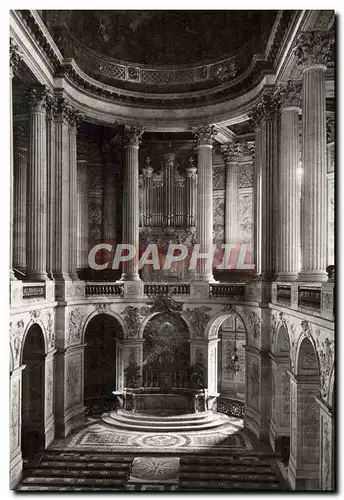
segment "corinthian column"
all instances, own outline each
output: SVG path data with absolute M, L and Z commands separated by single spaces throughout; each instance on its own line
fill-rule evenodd
M 301 235 L 302 268 L 298 278 L 303 281 L 326 281 L 327 233 L 326 170 L 326 116 L 325 77 L 326 63 L 329 57 L 332 37 L 328 32 L 304 32 L 299 36 L 297 49 L 296 53 L 299 59 L 299 64 L 303 64 L 302 99 L 302 160 L 304 172 L 301 199 L 302 237 Z
M 222 147 L 222 151 L 224 158 L 226 170 L 225 180 L 226 178 L 225 189 L 225 244 L 237 244 L 239 239 L 239 201 L 238 194 L 239 172 L 238 163 L 243 153 L 243 144 L 231 144 Z
M 123 263 L 123 269 L 121 281 L 140 281 L 138 269 L 139 233 L 139 170 L 138 153 L 140 140 L 144 130 L 134 127 L 126 126 L 124 139 L 125 143 L 124 147 L 125 151 L 125 155 L 123 197 L 123 243 L 132 245 L 136 251 L 135 257 Z
M 46 232 L 47 214 L 47 181 L 46 148 L 46 122 L 45 99 L 47 95 L 47 90 L 43 87 L 31 87 L 27 94 L 30 109 L 29 116 L 29 152 L 28 173 L 27 178 L 28 182 L 27 199 L 27 278 L 33 280 L 47 280 L 46 265 L 46 254 L 47 236 Z
M 278 275 L 278 279 L 282 281 L 291 281 L 296 279 L 299 271 L 300 251 L 300 180 L 298 175 L 299 161 L 299 129 L 300 97 L 298 89 L 294 83 L 290 82 L 279 89 L 281 101 L 280 151 L 279 195 L 278 226 L 280 238 L 279 242 Z
M 260 256 L 261 270 L 260 268 L 261 278 L 271 281 L 274 271 L 276 252 L 276 232 L 274 226 L 274 206 L 275 200 L 274 188 L 276 185 L 276 181 L 278 162 L 277 151 L 278 127 L 277 123 L 278 103 L 275 96 L 264 95 L 257 107 L 253 112 L 253 117 L 255 122 L 256 140 L 256 208 L 256 238 L 260 232 L 260 241 L 255 240 Z
M 27 200 L 26 196 L 27 192 L 27 159 L 28 155 L 27 140 L 27 122 L 20 121 L 14 124 L 14 222 L 13 245 L 13 265 L 15 269 L 23 272 L 26 268 L 26 204 Z
M 150 227 L 152 224 L 152 200 L 153 178 L 152 180 L 153 169 L 150 164 L 151 160 L 148 156 L 145 162 L 145 166 L 143 169 L 143 226 Z
M 82 119 L 80 113 L 70 106 L 68 115 L 69 123 L 69 200 L 70 204 L 69 209 L 69 275 L 74 280 L 78 280 L 77 267 L 77 128 Z
M 10 38 L 10 66 L 9 83 L 10 121 L 10 253 L 9 272 L 10 280 L 16 280 L 13 270 L 12 266 L 13 254 L 13 116 L 12 105 L 13 101 L 12 88 L 12 79 L 22 57 L 22 55 L 18 48 Z
M 189 160 L 189 167 L 186 168 L 186 179 L 187 183 L 186 186 L 187 190 L 186 197 L 187 202 L 186 221 L 186 227 L 195 227 L 196 221 L 195 222 L 196 214 L 197 187 L 197 169 L 194 165 L 194 159 L 192 156 Z
M 200 247 L 200 253 L 207 254 L 213 252 L 213 204 L 212 159 L 212 153 L 213 143 L 216 132 L 213 126 L 207 126 L 193 130 L 197 140 L 197 150 L 198 176 L 197 189 L 196 240 Z M 212 259 L 198 259 L 196 266 L 196 279 L 203 281 L 213 281 L 212 263 Z
M 55 126 L 55 117 L 57 101 L 54 95 L 49 94 L 46 99 L 46 115 L 47 119 L 46 123 L 47 129 L 47 270 L 49 278 L 53 278 L 54 264 L 55 232 L 55 168 L 56 154 L 55 147 L 56 143 Z

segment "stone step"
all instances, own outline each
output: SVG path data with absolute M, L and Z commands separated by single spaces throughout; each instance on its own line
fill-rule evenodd
M 248 479 L 253 482 L 268 483 L 278 483 L 278 482 L 274 474 L 267 474 L 229 473 L 223 471 L 219 472 L 197 473 L 192 472 L 188 473 L 181 472 L 179 474 L 180 481 L 201 481 L 205 479 L 207 480 L 216 480 L 239 481 L 247 481 Z
M 129 430 L 145 432 L 155 432 L 159 431 L 170 432 L 180 432 L 204 430 L 218 427 L 228 423 L 229 420 L 227 416 L 223 415 L 218 417 L 217 415 L 212 418 L 206 417 L 202 420 L 174 422 L 154 421 L 154 422 L 146 419 L 136 420 L 124 417 L 123 415 L 119 415 L 115 414 L 103 414 L 102 418 L 107 424 Z
M 78 487 L 70 486 L 66 487 L 62 486 L 51 486 L 29 485 L 20 485 L 16 491 L 49 491 L 53 492 L 62 491 L 85 492 L 116 492 L 125 490 L 125 487 L 108 487 L 104 488 L 98 487 Z
M 71 469 L 71 468 L 78 469 L 102 469 L 104 468 L 114 470 L 127 470 L 130 466 L 130 462 L 126 463 L 108 462 L 104 462 L 100 461 L 96 462 L 82 462 L 82 463 L 70 461 L 65 461 L 67 462 L 56 460 L 44 460 L 39 463 L 39 468 L 58 468 L 62 469 L 66 468 Z
M 45 485 L 54 486 L 52 485 L 67 486 L 81 485 L 90 486 L 104 487 L 111 486 L 124 486 L 126 481 L 123 479 L 89 478 L 61 477 L 55 477 L 51 476 L 47 477 L 29 476 L 23 479 L 21 485 L 28 485 L 32 484 L 39 485 Z
M 105 477 L 112 477 L 116 479 L 126 479 L 130 473 L 130 469 L 128 468 L 125 470 L 104 470 L 106 471 L 100 469 L 100 464 L 98 464 L 98 469 L 84 470 L 86 469 L 76 469 L 70 468 L 66 469 L 62 468 L 37 468 L 29 471 L 30 477 L 34 476 L 47 477 L 56 477 L 94 477 L 98 478 Z
M 268 474 L 273 473 L 272 467 L 266 466 L 256 467 L 258 466 L 235 464 L 231 464 L 229 465 L 223 465 L 222 467 L 225 471 L 220 470 L 221 474 L 222 473 L 226 472 L 227 474 L 243 472 L 249 474 L 251 473 L 256 474 Z M 219 466 L 217 465 L 209 466 L 211 465 L 203 465 L 205 466 L 194 464 L 180 464 L 180 474 L 189 473 L 187 474 L 194 473 L 210 473 L 219 471 Z
M 243 482 L 235 481 L 200 481 L 198 480 L 194 481 L 180 481 L 179 485 L 177 489 L 180 490 L 187 490 L 198 491 L 211 490 L 216 491 L 221 489 L 238 490 L 264 490 L 268 491 L 273 489 L 274 490 L 279 490 L 284 489 L 277 483 L 266 484 L 258 482 L 252 482 L 247 480 Z
M 215 413 L 210 411 L 208 412 L 202 412 L 189 414 L 185 414 L 164 416 L 151 415 L 147 413 L 135 413 L 120 409 L 119 410 L 110 412 L 108 413 L 111 415 L 113 414 L 122 415 L 126 417 L 129 417 L 134 420 L 136 419 L 140 420 L 145 419 L 151 421 L 157 422 L 161 421 L 170 422 L 176 422 L 193 420 L 201 420 L 208 416 L 214 415 Z M 224 415 L 222 414 L 216 414 L 219 415 Z
M 96 453 L 84 452 L 67 452 L 57 448 L 55 449 L 51 449 L 44 455 L 43 460 L 60 460 L 67 461 L 90 462 L 102 462 L 125 463 L 131 463 L 133 460 L 133 456 L 126 455 L 122 456 L 117 454 L 116 455 L 112 455 L 107 452 L 103 453 L 100 451 Z
M 259 458 L 254 456 L 247 456 L 251 452 L 245 450 L 245 455 L 240 454 L 234 454 L 228 457 L 228 450 L 225 455 L 220 457 L 216 456 L 182 456 L 180 459 L 180 465 L 197 465 L 206 467 L 219 466 L 227 466 L 236 465 L 243 466 L 266 467 L 270 467 L 270 463 L 265 460 Z M 261 458 L 266 458 L 265 456 Z

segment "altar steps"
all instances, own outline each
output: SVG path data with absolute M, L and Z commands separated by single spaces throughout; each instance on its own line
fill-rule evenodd
M 192 456 L 180 457 L 179 483 L 178 491 L 206 491 L 233 490 L 241 491 L 246 490 L 262 490 L 266 491 L 277 490 L 286 490 L 288 489 L 276 474 L 274 464 L 269 461 L 269 457 L 259 456 L 233 456 L 229 457 Z
M 229 422 L 229 417 L 223 414 L 210 411 L 206 412 L 196 413 L 188 415 L 162 416 L 160 417 L 128 412 L 124 410 L 120 410 L 102 414 L 102 420 L 112 426 L 130 431 L 147 432 L 185 432 L 206 430 L 221 427 Z
M 126 456 L 110 454 L 89 452 L 79 452 L 57 451 L 51 450 L 44 454 L 37 464 L 31 464 L 24 469 L 24 476 L 22 481 L 16 491 L 77 491 L 82 492 L 111 491 L 123 491 L 129 478 L 133 459 L 133 456 Z

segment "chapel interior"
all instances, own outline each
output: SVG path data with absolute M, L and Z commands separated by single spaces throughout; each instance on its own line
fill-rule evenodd
M 335 406 L 335 12 L 331 10 L 179 11 L 99 10 L 11 10 L 9 35 L 11 180 L 9 365 L 10 385 L 10 488 L 19 491 L 318 491 L 336 490 Z M 121 243 L 138 250 L 133 258 L 124 258 L 115 265 Z M 192 264 L 195 247 L 213 259 L 199 257 Z M 171 265 L 165 265 L 173 248 Z

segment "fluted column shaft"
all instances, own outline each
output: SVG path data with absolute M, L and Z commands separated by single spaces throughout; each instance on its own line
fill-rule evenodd
M 280 169 L 279 182 L 278 225 L 280 237 L 279 243 L 278 272 L 278 279 L 282 281 L 291 281 L 296 279 L 299 271 L 300 251 L 300 179 L 298 174 L 299 164 L 299 115 L 300 109 L 297 104 L 298 98 L 297 94 L 292 94 L 293 90 L 290 85 L 285 90 L 285 95 L 282 94 L 281 122 L 280 145 Z
M 87 161 L 83 159 L 77 161 L 77 183 L 78 191 L 77 195 L 78 207 L 78 215 L 77 220 L 78 220 L 77 243 L 78 247 L 77 252 L 77 269 L 86 269 L 88 266 L 88 207 L 87 184 Z
M 171 153 L 163 155 L 163 167 L 164 189 L 164 216 L 165 220 L 164 222 L 165 226 L 169 227 L 173 225 L 174 220 L 174 176 L 175 154 Z
M 47 175 L 47 270 L 49 278 L 53 278 L 54 264 L 55 232 L 55 178 L 56 172 L 55 172 L 56 150 L 55 152 L 56 140 L 55 121 L 54 114 L 56 102 L 54 96 L 48 96 L 46 101 L 47 105 Z
M 300 35 L 298 41 L 297 54 L 299 58 L 299 62 L 303 64 L 302 99 L 302 159 L 304 175 L 302 184 L 301 201 L 302 234 L 301 238 L 302 268 L 298 278 L 303 281 L 326 281 L 327 275 L 325 271 L 327 252 L 327 214 L 326 175 L 327 171 L 326 164 L 326 111 L 325 78 L 326 63 L 330 54 L 331 36 L 326 32 L 305 32 Z
M 9 87 L 10 121 L 9 125 L 10 127 L 10 208 L 10 233 L 9 238 L 10 242 L 9 255 L 9 277 L 11 281 L 16 279 L 13 269 L 13 225 L 14 221 L 13 219 L 14 215 L 13 210 L 13 191 L 14 187 L 13 178 L 13 100 L 12 83 L 12 79 L 17 68 L 22 58 L 22 55 L 18 47 L 10 37 L 10 56 L 9 79 Z
M 261 165 L 262 159 L 262 131 L 259 123 L 257 123 L 255 127 L 255 152 L 254 175 L 253 205 L 254 209 L 253 219 L 254 245 L 254 258 L 255 272 L 256 276 L 260 276 L 262 269 L 262 219 L 261 215 L 262 193 L 262 180 L 261 173 L 262 169 Z
M 27 179 L 27 184 L 28 188 L 27 193 L 27 278 L 33 280 L 47 280 L 46 265 L 46 259 L 47 237 L 46 233 L 47 221 L 47 174 L 46 151 L 46 128 L 45 93 L 44 89 L 31 88 L 28 96 L 30 105 L 29 122 L 29 155 Z
M 149 228 L 152 224 L 152 200 L 153 180 L 152 176 L 153 172 L 153 168 L 151 166 L 147 165 L 143 170 L 143 211 L 143 225 Z
M 200 247 L 200 253 L 212 253 L 213 249 L 213 190 L 212 167 L 212 153 L 214 133 L 213 127 L 202 127 L 195 132 L 198 141 L 197 150 L 197 162 L 198 170 L 197 189 L 196 240 Z M 210 260 L 202 258 L 197 260 L 196 267 L 196 279 L 204 281 L 213 281 L 212 262 L 212 257 Z
M 121 281 L 140 281 L 138 266 L 139 236 L 139 163 L 138 159 L 139 145 L 140 138 L 143 132 L 133 127 L 126 127 L 125 134 L 125 146 L 124 144 L 125 155 L 123 195 L 123 243 L 132 245 L 136 249 L 135 257 L 123 263 Z
M 15 166 L 14 171 L 14 222 L 13 245 L 13 265 L 15 269 L 23 272 L 26 268 L 26 227 L 27 177 L 27 163 L 28 149 L 23 145 L 15 145 L 14 156 L 14 162 Z
M 196 223 L 196 211 L 197 189 L 197 167 L 191 166 L 186 169 L 186 186 L 187 190 L 186 195 L 186 201 L 187 205 L 186 212 L 186 223 L 187 227 L 195 227 Z
M 70 246 L 69 259 L 69 271 L 70 277 L 74 280 L 78 280 L 77 267 L 77 131 L 76 124 L 70 121 L 69 132 L 69 151 L 70 169 L 69 174 L 70 184 L 69 183 L 70 196 L 69 231 Z
M 70 194 L 69 185 L 69 163 L 70 159 L 69 150 L 69 136 L 68 113 L 68 108 L 63 98 L 59 98 L 58 102 L 55 123 L 56 145 L 55 152 L 56 154 L 55 161 L 55 237 L 53 271 L 54 278 L 60 280 L 70 280 L 69 271 L 69 199 Z

